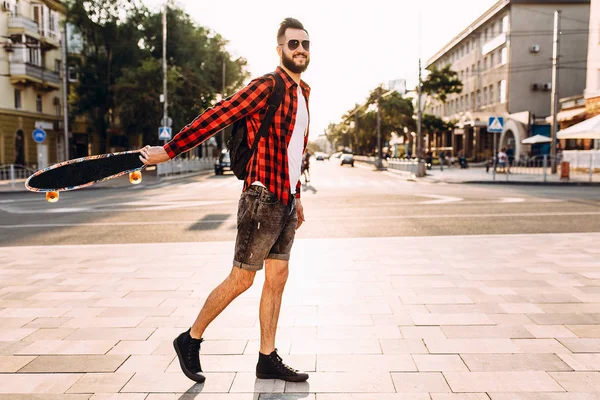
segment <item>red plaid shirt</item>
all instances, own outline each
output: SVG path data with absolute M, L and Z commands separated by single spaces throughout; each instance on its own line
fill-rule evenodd
M 275 86 L 274 77 L 265 76 L 252 80 L 245 88 L 228 98 L 219 102 L 213 107 L 207 110 L 186 126 L 168 143 L 163 146 L 168 155 L 172 158 L 199 145 L 221 130 L 243 117 L 247 117 L 248 143 L 251 148 L 267 109 L 267 101 Z M 288 146 L 294 129 L 298 104 L 297 83 L 279 66 L 275 72 L 281 76 L 285 85 L 285 92 L 282 103 L 276 111 L 267 137 L 260 140 L 256 152 L 249 162 L 249 171 L 244 183 L 244 190 L 257 181 L 261 182 L 285 204 L 290 204 L 291 198 L 288 165 Z M 308 107 L 310 87 L 302 80 L 300 86 Z M 297 186 L 295 196 L 299 198 L 301 185 L 299 180 L 293 184 Z M 304 139 L 304 152 L 308 141 L 308 127 Z

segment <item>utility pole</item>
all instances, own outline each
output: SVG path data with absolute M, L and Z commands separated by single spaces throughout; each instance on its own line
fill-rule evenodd
M 222 99 L 226 98 L 225 97 L 225 89 L 226 73 L 226 69 L 225 54 L 223 54 L 222 71 Z M 221 129 L 221 149 L 225 149 L 226 145 L 225 144 L 225 129 Z
M 381 110 L 380 112 L 381 106 L 381 93 L 378 94 L 377 103 L 377 143 L 378 153 L 377 157 L 376 166 L 379 169 L 383 168 L 381 142 Z
M 62 80 L 63 114 L 63 118 L 64 140 L 65 141 L 64 148 L 64 159 L 65 161 L 69 159 L 69 140 L 68 111 L 68 82 L 67 53 L 68 55 L 67 46 L 67 28 L 65 23 L 62 33 L 61 48 L 61 56 L 62 60 L 61 64 Z
M 558 68 L 559 60 L 560 42 L 559 38 L 560 34 L 560 17 L 561 11 L 556 10 L 554 14 L 554 28 L 553 49 L 552 72 L 552 79 L 551 110 L 552 114 L 551 141 L 551 173 L 556 175 L 557 171 L 556 154 L 557 132 L 557 117 L 559 101 L 558 102 L 559 66 Z
M 163 108 L 163 120 L 164 126 L 168 126 L 168 113 L 167 90 L 167 10 L 168 6 L 165 1 L 164 9 L 162 17 L 163 33 L 163 82 L 163 101 L 164 99 Z M 166 144 L 167 140 L 164 141 Z
M 422 88 L 421 65 L 421 58 L 419 58 L 419 65 L 418 84 L 417 109 L 418 107 L 417 114 L 417 160 L 421 160 L 422 148 L 422 139 L 421 134 L 422 117 L 421 102 Z

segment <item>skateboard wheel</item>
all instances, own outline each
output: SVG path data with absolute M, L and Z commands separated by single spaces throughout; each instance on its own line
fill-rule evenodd
M 57 192 L 47 192 L 46 195 L 46 200 L 51 203 L 54 203 L 58 201 L 59 199 L 59 193 Z
M 129 173 L 129 179 L 131 184 L 138 184 L 142 182 L 142 176 L 141 171 L 134 171 Z

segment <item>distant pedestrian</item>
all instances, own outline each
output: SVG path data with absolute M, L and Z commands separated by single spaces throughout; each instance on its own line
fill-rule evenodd
M 502 148 L 498 154 L 498 167 L 503 171 L 501 172 L 506 172 L 507 157 L 506 150 L 505 148 Z
M 307 151 L 305 153 L 303 157 L 301 171 L 301 176 L 303 176 L 305 180 L 305 184 L 308 184 L 310 181 L 310 174 L 309 170 L 310 166 L 310 160 L 311 154 Z
M 439 154 L 439 159 L 440 163 L 441 171 L 443 171 L 446 156 L 444 151 L 442 149 Z

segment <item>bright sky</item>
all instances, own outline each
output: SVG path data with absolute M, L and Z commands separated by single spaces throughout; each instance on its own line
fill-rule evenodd
M 286 17 L 295 17 L 303 23 L 311 38 L 311 64 L 302 77 L 312 88 L 309 107 L 311 115 L 310 138 L 314 140 L 323 133 L 330 122 L 340 122 L 343 114 L 357 103 L 363 103 L 373 88 L 395 79 L 407 79 L 407 88 L 412 89 L 417 85 L 419 54 L 423 63 L 494 4 L 497 0 L 373 0 L 359 2 L 355 0 L 309 0 L 299 1 L 263 0 L 259 2 L 243 0 L 216 1 L 178 0 L 178 4 L 199 24 L 220 33 L 229 42 L 228 49 L 233 55 L 246 58 L 251 76 L 255 77 L 274 70 L 279 63 L 276 51 L 276 33 L 280 22 Z M 154 11 L 165 0 L 143 0 Z

